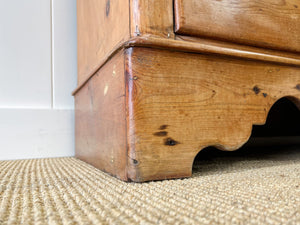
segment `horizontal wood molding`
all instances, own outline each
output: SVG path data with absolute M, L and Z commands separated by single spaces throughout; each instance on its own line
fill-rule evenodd
M 108 56 L 100 61 L 88 75 L 84 80 L 79 83 L 77 88 L 72 93 L 74 96 L 78 91 L 103 65 L 119 51 L 126 48 L 133 47 L 144 47 L 162 49 L 168 49 L 173 51 L 177 51 L 203 54 L 214 54 L 242 58 L 250 60 L 254 60 L 263 61 L 281 64 L 285 64 L 295 66 L 300 66 L 300 56 L 297 54 L 284 52 L 275 50 L 265 49 L 248 46 L 246 46 L 224 42 L 205 39 L 189 38 L 190 37 L 179 36 L 174 40 L 156 37 L 149 35 L 143 35 L 145 36 L 136 37 L 132 38 L 125 42 L 119 44 L 112 50 Z

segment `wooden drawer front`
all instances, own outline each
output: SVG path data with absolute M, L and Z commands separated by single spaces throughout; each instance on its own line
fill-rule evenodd
M 286 50 L 296 51 L 300 52 L 300 0 L 210 0 L 175 0 L 175 32 L 178 34 L 208 37 L 218 39 L 226 40 L 239 43 Z

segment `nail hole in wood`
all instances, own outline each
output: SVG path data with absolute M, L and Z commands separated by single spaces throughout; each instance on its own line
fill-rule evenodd
M 165 141 L 165 145 L 171 146 L 175 146 L 176 145 L 180 143 L 176 141 L 171 138 L 166 138 Z
M 253 91 L 256 93 L 254 94 L 259 94 L 261 90 L 258 86 L 254 86 L 253 89 Z

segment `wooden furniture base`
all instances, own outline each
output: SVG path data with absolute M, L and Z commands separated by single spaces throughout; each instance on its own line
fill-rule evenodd
M 265 123 L 270 108 L 281 98 L 287 98 L 300 108 L 300 8 L 299 0 L 262 0 L 258 1 L 238 0 L 161 0 L 157 1 L 141 0 L 77 0 L 78 26 L 78 88 L 73 92 L 75 96 L 76 132 L 76 156 L 81 159 L 123 180 L 139 182 L 191 176 L 193 161 L 198 152 L 211 145 L 223 150 L 236 150 L 249 139 L 253 125 L 261 125 Z
M 252 125 L 264 124 L 271 106 L 279 99 L 286 97 L 292 101 L 300 108 L 300 67 L 261 61 L 250 60 L 234 57 L 227 57 L 210 54 L 200 54 L 188 53 L 142 47 L 129 47 L 118 52 L 86 83 L 76 95 L 76 156 L 81 159 L 123 180 L 139 182 L 145 181 L 187 177 L 191 176 L 193 161 L 198 152 L 208 146 L 214 146 L 223 150 L 234 150 L 246 143 L 251 134 Z

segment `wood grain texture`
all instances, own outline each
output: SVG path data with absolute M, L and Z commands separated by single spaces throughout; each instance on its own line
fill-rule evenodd
M 282 97 L 288 97 L 300 107 L 300 67 L 282 65 L 252 60 L 244 60 L 235 58 L 212 55 L 186 53 L 136 47 L 127 49 L 126 72 L 127 93 L 128 127 L 128 178 L 137 182 L 160 179 L 186 177 L 191 175 L 194 157 L 202 149 L 208 146 L 213 146 L 225 150 L 235 150 L 244 144 L 250 136 L 253 124 L 260 125 L 264 124 L 271 106 Z
M 175 0 L 177 33 L 196 36 L 190 37 L 173 34 L 173 0 L 152 1 L 140 0 L 119 1 L 79 0 L 78 32 L 79 64 L 79 87 L 75 90 L 76 118 L 76 156 L 81 159 L 123 180 L 139 182 L 162 179 L 187 177 L 191 175 L 193 161 L 198 152 L 209 145 L 224 150 L 235 150 L 244 144 L 250 137 L 253 125 L 261 125 L 265 123 L 269 110 L 279 99 L 286 97 L 300 109 L 300 57 L 298 53 L 300 49 L 299 36 L 299 8 L 296 0 L 277 1 L 245 1 L 223 0 L 185 1 Z M 241 45 L 239 44 L 256 45 L 257 47 Z M 287 50 L 295 52 L 284 52 L 280 50 Z M 258 47 L 266 47 L 272 49 L 263 49 Z
M 131 10 L 130 9 L 131 25 L 131 37 L 144 35 L 146 34 L 167 38 L 174 38 L 173 19 L 173 0 L 162 0 L 158 1 L 152 0 L 130 0 L 130 4 Z
M 174 51 L 178 51 L 192 53 L 200 53 L 212 54 L 235 57 L 246 59 L 257 60 L 276 63 L 291 65 L 295 66 L 300 66 L 300 55 L 295 53 L 286 52 L 275 50 L 265 49 L 248 46 L 213 40 L 201 38 L 182 36 L 177 35 L 175 40 L 157 37 L 149 36 L 141 36 L 132 38 L 125 42 L 118 45 L 114 48 L 109 56 L 100 61 L 99 67 L 103 66 L 113 55 L 121 49 L 132 47 L 144 47 L 162 49 L 168 49 Z M 80 89 L 94 74 L 91 74 L 88 76 L 78 84 L 77 88 L 73 92 L 74 96 Z
M 78 83 L 80 83 L 92 74 L 93 74 L 98 70 L 100 66 L 99 64 L 104 58 L 109 56 L 114 47 L 130 38 L 129 21 L 129 1 L 119 0 L 77 0 L 77 16 L 78 48 Z
M 200 38 L 177 36 L 176 38 L 177 40 L 144 36 L 139 37 L 131 39 L 124 45 L 125 48 L 132 47 L 145 47 L 161 49 L 166 49 L 191 53 L 204 53 L 221 55 L 230 56 L 247 59 L 259 60 L 263 61 L 279 63 L 293 65 L 300 65 L 300 55 L 295 53 L 285 52 L 273 50 L 235 44 L 231 43 Z
M 239 1 L 233 0 L 175 0 L 175 30 L 177 34 L 181 34 L 188 35 L 206 37 L 217 39 L 226 40 L 233 42 L 271 48 L 295 51 L 300 52 L 300 2 L 297 0 L 257 0 L 252 1 L 244 0 Z
M 125 102 L 124 64 L 124 56 L 123 51 L 121 51 L 117 54 L 103 66 L 75 96 L 75 114 L 76 124 L 75 128 L 76 140 L 76 157 L 91 164 L 100 169 L 114 175 L 123 180 L 127 180 L 126 167 L 127 160 L 126 151 L 126 125 Z

